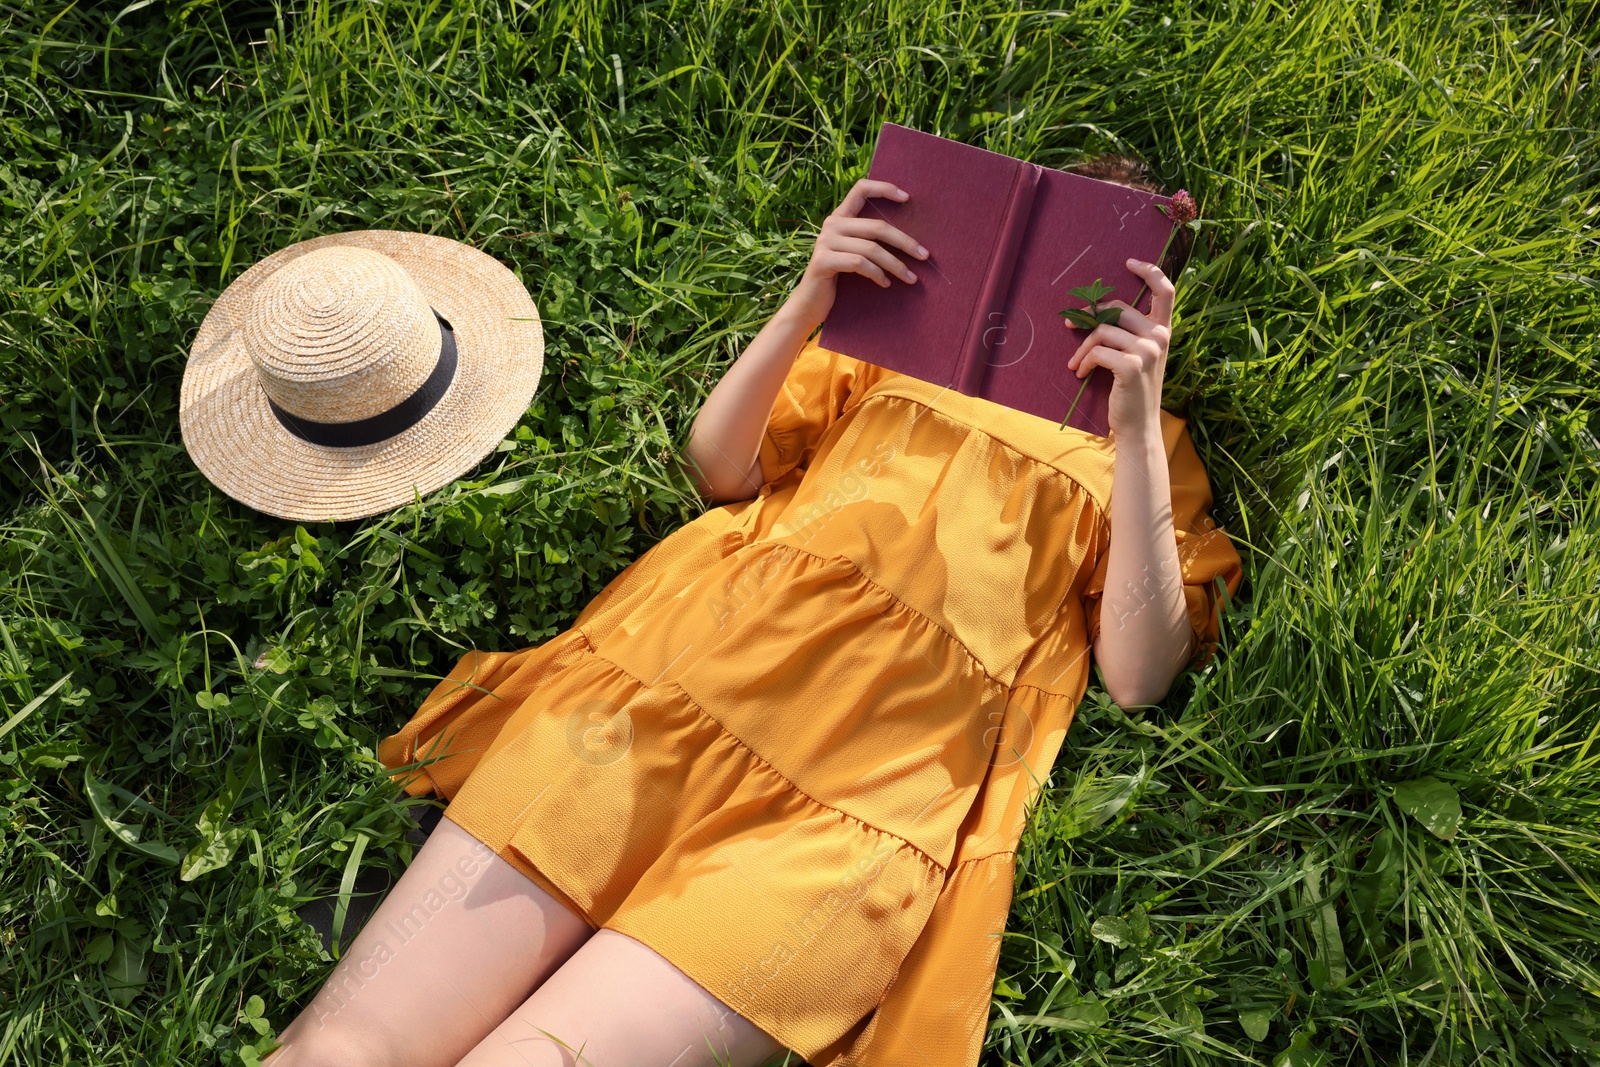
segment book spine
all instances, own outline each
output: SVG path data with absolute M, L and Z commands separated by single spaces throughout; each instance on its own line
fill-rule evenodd
M 1042 173 L 1040 166 L 1026 162 L 1020 162 L 1013 180 L 1006 211 L 1002 218 L 999 233 L 962 346 L 958 375 L 958 391 L 975 397 L 980 394 L 988 367 L 989 355 L 986 338 L 997 325 L 1004 326 L 994 316 L 1003 316 L 1013 273 Z

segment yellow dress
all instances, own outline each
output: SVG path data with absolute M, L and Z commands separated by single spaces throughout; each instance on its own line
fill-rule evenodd
M 638 939 L 816 1067 L 971 1067 L 981 1048 L 1026 808 L 1048 776 L 1087 681 L 1107 558 L 1114 447 L 1108 441 L 811 345 L 800 352 L 775 402 L 759 457 L 765 482 L 755 499 L 714 507 L 657 543 L 618 575 L 563 633 L 534 648 L 466 654 L 402 730 L 381 742 L 380 757 L 412 795 L 433 791 L 450 801 L 445 814 L 587 920 Z M 1216 577 L 1236 593 L 1241 562 L 1226 534 L 1210 522 L 1210 486 L 1183 420 L 1162 412 L 1176 531 L 1198 666 L 1218 641 Z

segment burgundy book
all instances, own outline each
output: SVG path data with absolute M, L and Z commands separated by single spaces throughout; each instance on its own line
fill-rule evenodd
M 885 122 L 867 176 L 896 184 L 911 194 L 906 202 L 869 198 L 862 216 L 883 218 L 928 248 L 927 260 L 905 259 L 919 279 L 912 285 L 894 278 L 888 290 L 856 274 L 839 275 L 836 299 L 819 338 L 820 345 L 876 365 L 1061 423 L 1071 409 L 1067 425 L 1108 437 L 1107 407 L 1113 375 L 1099 367 L 1082 380 L 1065 364 L 1089 331 L 1069 327 L 1059 311 L 1087 305 L 1068 290 L 1100 281 L 1113 290 L 1106 299 L 1122 299 L 1147 314 L 1151 301 L 1142 279 L 1126 269 L 1126 258 L 1157 262 L 1173 229 L 1167 197 L 1042 166 Z

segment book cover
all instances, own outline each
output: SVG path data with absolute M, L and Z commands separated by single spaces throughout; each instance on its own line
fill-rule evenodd
M 911 195 L 906 202 L 869 198 L 861 214 L 884 219 L 922 243 L 931 253 L 925 261 L 908 261 L 919 281 L 883 289 L 859 274 L 840 275 L 835 303 L 818 340 L 823 347 L 905 374 L 1061 423 L 1098 435 L 1108 436 L 1107 407 L 1113 375 L 1100 367 L 1081 380 L 1065 363 L 1089 332 L 1065 325 L 1060 310 L 1085 305 L 1068 290 L 1101 281 L 1144 313 L 1151 305 L 1143 280 L 1126 269 L 1126 258 L 1157 262 L 1173 229 L 1164 196 L 1049 168 L 885 122 L 867 176 L 897 184 Z

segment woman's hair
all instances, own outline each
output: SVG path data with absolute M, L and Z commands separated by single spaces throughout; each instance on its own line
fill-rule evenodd
M 1115 153 L 1106 153 L 1077 164 L 1064 167 L 1065 171 L 1096 179 L 1113 182 L 1160 195 L 1170 195 L 1164 185 L 1155 179 L 1146 164 L 1129 156 Z M 1184 225 L 1174 234 L 1166 253 L 1159 265 L 1168 278 L 1175 280 L 1185 265 L 1192 246 L 1192 231 Z

